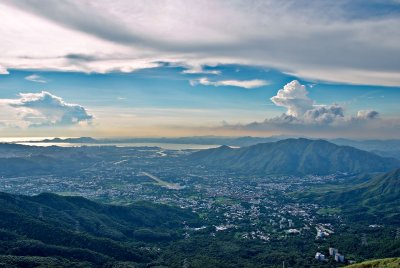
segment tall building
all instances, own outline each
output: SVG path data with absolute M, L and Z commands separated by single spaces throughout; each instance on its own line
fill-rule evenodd
M 329 250 L 329 255 L 332 256 L 336 256 L 334 255 L 338 254 L 338 250 L 335 248 L 330 247 Z
M 342 255 L 338 253 L 336 253 L 334 259 L 335 257 L 335 261 L 338 262 L 344 262 L 344 255 Z
M 325 255 L 319 252 L 317 252 L 315 256 L 315 259 L 319 261 L 324 261 L 325 259 Z

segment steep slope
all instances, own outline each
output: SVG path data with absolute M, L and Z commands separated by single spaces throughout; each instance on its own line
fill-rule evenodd
M 191 162 L 210 166 L 214 166 L 246 172 L 270 174 L 330 174 L 338 172 L 356 173 L 363 172 L 381 172 L 400 167 L 400 161 L 390 158 L 386 158 L 348 146 L 339 146 L 323 140 L 311 140 L 300 138 L 302 139 L 288 139 L 279 141 L 272 143 L 264 143 L 236 149 L 230 148 L 226 146 L 197 152 L 192 154 L 188 158 Z
M 365 220 L 369 219 L 379 222 L 383 222 L 396 224 L 400 224 L 400 169 L 395 170 L 381 175 L 372 176 L 364 182 L 359 183 L 350 187 L 346 185 L 336 187 L 320 189 L 306 193 L 301 194 L 303 198 L 325 205 L 341 208 L 342 212 L 352 219 L 359 220 Z
M 190 222 L 197 221 L 197 217 L 189 211 L 148 203 L 138 203 L 127 207 L 104 205 L 79 197 L 63 197 L 52 194 L 42 194 L 32 197 L 23 196 L 0 193 L 0 255 L 51 257 L 59 257 L 71 261 L 87 262 L 94 266 L 118 262 L 147 263 L 152 261 L 155 257 L 154 253 L 140 248 L 148 244 L 153 246 L 175 240 L 182 236 L 182 221 Z
M 326 194 L 325 199 L 333 203 L 339 203 L 337 202 L 345 203 L 349 205 L 353 204 L 362 203 L 368 206 L 382 206 L 388 203 L 396 203 L 400 206 L 400 168 L 393 171 L 382 175 L 378 175 L 373 177 L 367 181 L 359 184 L 350 188 L 345 188 L 341 191 L 337 191 Z

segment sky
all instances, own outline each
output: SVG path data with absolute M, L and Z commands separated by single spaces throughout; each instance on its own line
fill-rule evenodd
M 155 1 L 21 0 L 0 0 L 0 137 L 58 136 L 65 137 L 91 136 L 96 137 L 144 137 L 213 135 L 230 136 L 261 136 L 282 135 L 333 138 L 387 139 L 400 137 L 400 1 L 396 0 L 279 1 L 231 0 Z

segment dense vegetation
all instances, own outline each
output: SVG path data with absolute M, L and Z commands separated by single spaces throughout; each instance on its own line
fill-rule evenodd
M 96 265 L 125 262 L 138 263 L 149 263 L 156 258 L 157 252 L 146 248 L 146 242 L 156 242 L 161 245 L 181 238 L 182 223 L 198 222 L 197 216 L 187 211 L 167 206 L 144 203 L 139 203 L 124 207 L 99 204 L 80 197 L 63 197 L 52 194 L 42 194 L 34 197 L 20 196 L 0 193 L 0 254 L 15 256 L 58 257 L 72 261 L 86 262 Z M 18 259 L 22 262 L 27 261 L 42 262 L 42 258 L 34 259 Z M 17 260 L 9 257 L 2 261 L 13 262 Z
M 331 206 L 340 208 L 345 214 L 349 218 L 353 221 L 373 221 L 381 223 L 400 225 L 400 169 L 395 170 L 382 175 L 368 176 L 363 176 L 359 183 L 351 186 L 348 183 L 344 185 L 327 186 L 299 195 L 304 198 Z
M 267 242 L 259 240 L 244 239 L 240 235 L 252 229 L 246 224 L 240 225 L 232 232 L 216 232 L 211 226 L 196 232 L 186 230 L 187 226 L 198 226 L 203 223 L 192 213 L 185 210 L 143 202 L 124 207 L 99 204 L 80 197 L 63 197 L 52 194 L 43 194 L 31 197 L 0 193 L 0 264 L 21 267 L 174 267 L 258 267 L 281 267 L 283 259 L 288 267 L 325 267 L 327 263 L 319 263 L 312 258 L 316 251 L 326 252 L 329 246 L 336 246 L 349 257 L 356 260 L 396 256 L 400 255 L 400 240 L 393 240 L 393 229 L 371 229 L 361 225 L 342 226 L 329 240 L 316 240 L 313 233 L 306 232 L 299 235 L 278 236 Z M 360 247 L 360 233 L 366 233 L 370 245 Z M 336 266 L 335 262 L 331 259 L 327 265 Z M 332 217 L 325 220 L 335 221 Z M 210 217 L 214 216 L 210 210 Z
M 250 173 L 277 174 L 316 174 L 321 175 L 339 172 L 348 173 L 371 172 L 381 172 L 400 167 L 400 161 L 396 159 L 383 157 L 348 146 L 339 146 L 323 140 L 293 139 L 288 139 L 270 143 L 264 143 L 236 149 L 224 146 L 218 148 L 205 150 L 194 153 L 189 157 L 190 161 L 207 165 L 208 166 L 222 166 L 228 169 L 237 170 Z

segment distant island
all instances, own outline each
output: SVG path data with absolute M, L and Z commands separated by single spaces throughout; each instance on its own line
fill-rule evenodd
M 38 141 L 32 141 L 33 143 L 37 142 L 54 143 L 101 143 L 101 141 L 95 139 L 90 137 L 81 137 L 77 138 L 66 138 L 64 139 L 60 138 L 46 139 Z

